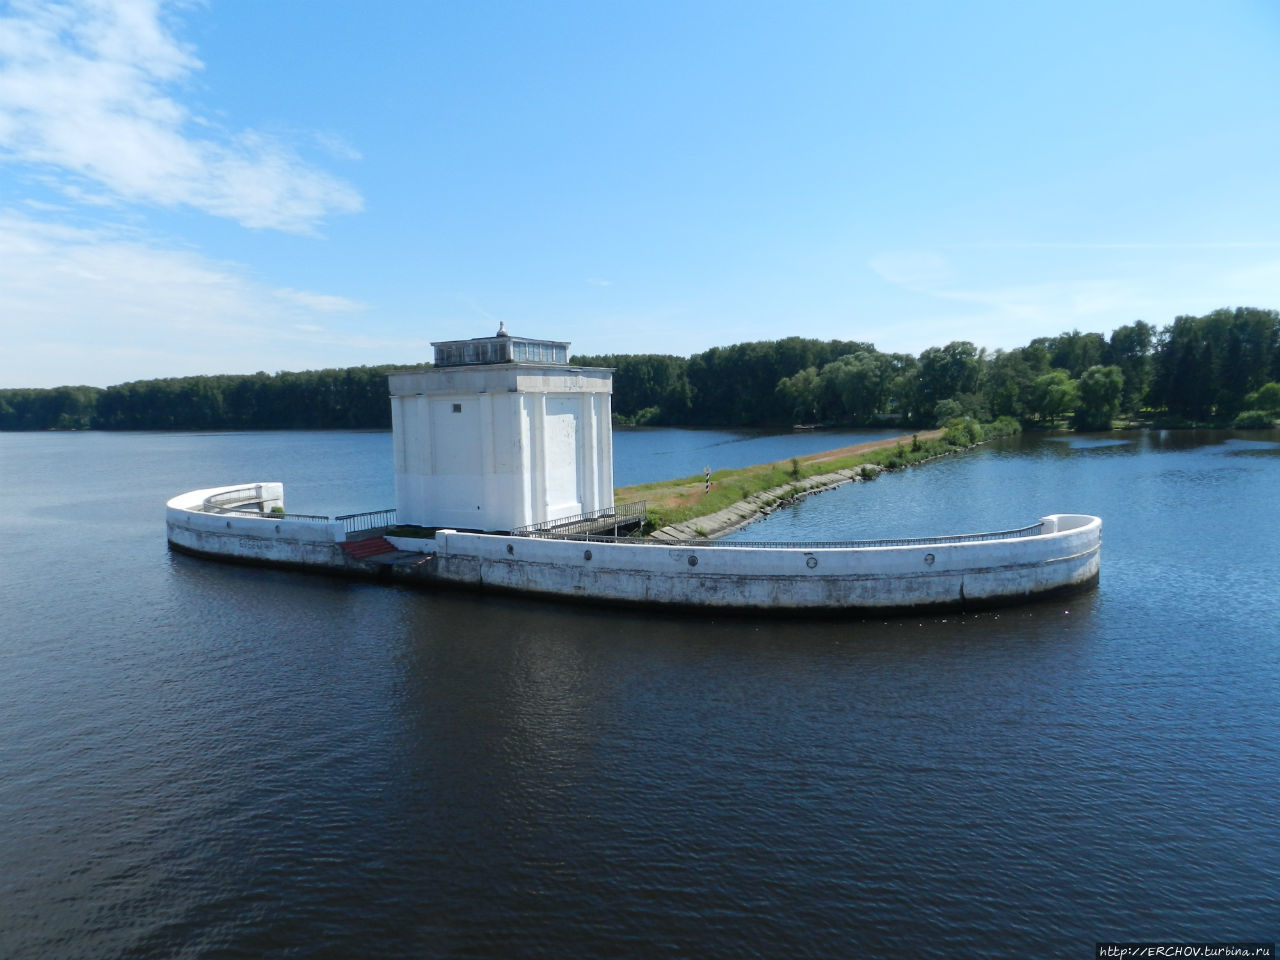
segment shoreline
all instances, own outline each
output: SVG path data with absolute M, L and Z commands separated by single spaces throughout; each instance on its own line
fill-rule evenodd
M 803 498 L 848 484 L 870 480 L 891 468 L 869 462 L 857 468 L 844 468 L 795 480 L 749 495 L 727 507 L 682 521 L 666 525 L 648 534 L 651 539 L 673 542 L 719 539 L 767 516 L 776 510 L 794 504 Z M 795 458 L 800 463 L 820 463 L 856 457 L 881 450 L 899 448 L 916 442 L 927 443 L 941 438 L 946 430 L 937 429 L 856 444 Z M 979 444 L 974 444 L 930 456 L 915 463 L 924 463 Z M 783 466 L 790 461 L 778 461 L 744 469 L 749 470 Z

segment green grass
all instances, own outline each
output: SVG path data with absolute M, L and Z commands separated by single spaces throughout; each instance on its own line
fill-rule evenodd
M 804 481 L 813 477 L 845 470 L 857 472 L 864 466 L 877 465 L 885 469 L 897 469 L 950 453 L 977 443 L 1014 434 L 1020 431 L 1019 423 L 1009 418 L 1003 418 L 992 424 L 981 425 L 973 421 L 952 421 L 943 429 L 922 437 L 918 434 L 887 446 L 840 457 L 822 454 L 733 470 L 724 470 L 713 472 L 711 490 L 704 493 L 704 477 L 700 475 L 618 489 L 615 493 L 616 502 L 647 500 L 649 521 L 655 529 L 677 523 L 686 523 L 730 507 L 753 495 L 777 488 L 787 489 L 785 496 L 796 496 L 810 487 Z M 864 478 L 872 471 L 861 471 Z

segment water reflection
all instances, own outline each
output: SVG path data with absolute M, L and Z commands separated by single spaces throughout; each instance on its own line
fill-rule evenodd
M 1080 714 L 1078 699 L 1102 667 L 1091 599 L 976 616 L 843 623 L 746 623 L 740 620 L 692 620 L 483 598 L 432 595 L 409 598 L 399 709 L 405 762 L 388 773 L 396 800 L 387 811 L 403 833 L 394 854 L 398 871 L 424 878 L 435 924 L 465 939 L 490 937 L 499 951 L 552 936 L 547 955 L 596 936 L 613 950 L 660 918 L 689 944 L 705 943 L 706 929 L 694 921 L 709 909 L 737 919 L 747 903 L 767 914 L 762 926 L 736 920 L 714 938 L 731 953 L 768 929 L 776 942 L 876 938 L 875 925 L 853 919 L 904 908 L 922 862 L 885 854 L 912 841 L 913 823 L 954 816 L 957 795 L 972 809 L 938 845 L 926 843 L 927 874 L 979 881 L 995 852 L 971 841 L 980 810 L 1011 784 L 960 787 L 977 769 L 1030 763 L 1044 772 L 1022 775 L 1049 784 L 1055 734 L 1062 717 Z M 1030 701 L 1021 685 L 1028 674 L 1043 678 Z M 1066 864 L 1074 853 L 1065 841 L 1052 862 Z M 946 849 L 966 835 L 965 853 Z M 810 921 L 787 921 L 799 909 Z
M 418 591 L 201 562 L 164 549 L 162 501 L 217 476 L 299 476 L 312 458 L 334 457 L 315 499 L 352 503 L 339 478 L 362 490 L 384 437 L 270 435 L 246 439 L 183 436 L 25 437 L 0 452 L 13 507 L 0 512 L 0 590 L 5 618 L 0 751 L 0 955 L 22 959 L 49 956 L 532 956 L 965 955 L 982 952 L 1069 956 L 1100 935 L 1255 938 L 1270 933 L 1280 869 L 1275 633 L 1280 573 L 1276 434 L 1123 434 L 1052 441 L 1027 435 L 807 500 L 745 533 L 792 522 L 800 539 L 1013 527 L 1054 509 L 1104 517 L 1103 570 L 1096 592 L 983 614 L 840 621 L 681 616 L 493 596 Z
M 1049 437 L 1048 441 L 1065 443 L 1074 451 L 1102 449 L 1128 445 L 1135 442 L 1131 440 L 1083 437 Z

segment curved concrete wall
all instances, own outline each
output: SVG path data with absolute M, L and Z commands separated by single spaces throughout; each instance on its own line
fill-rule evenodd
M 1053 515 L 1043 519 L 1045 532 L 1037 536 L 1003 540 L 861 548 L 780 548 L 602 543 L 510 537 L 441 531 L 435 536 L 436 576 L 450 581 L 530 592 L 645 603 L 671 603 L 695 607 L 832 610 L 853 608 L 888 609 L 923 606 L 1015 602 L 1035 595 L 1092 583 L 1098 576 L 1102 521 L 1085 515 Z
M 595 542 L 442 531 L 433 539 L 390 538 L 397 548 L 430 556 L 377 569 L 380 576 L 419 582 L 438 582 L 592 600 L 724 609 L 820 611 L 876 610 L 1013 603 L 1043 594 L 1091 584 L 1098 578 L 1102 520 L 1087 515 L 1059 514 L 1041 518 L 1042 532 L 1036 536 L 967 542 L 921 543 L 887 547 L 755 547 L 748 545 L 698 545 L 644 541 Z M 252 486 L 255 498 L 267 504 L 284 502 L 281 484 L 261 483 L 192 491 L 169 500 L 167 508 L 168 539 L 176 548 L 213 557 L 365 575 L 372 569 L 342 551 L 343 524 L 204 512 L 206 499 Z
M 166 504 L 167 538 L 174 546 L 191 552 L 248 561 L 283 565 L 332 568 L 343 566 L 343 552 L 338 545 L 345 540 L 343 523 L 325 522 L 273 517 L 269 513 L 258 516 L 232 515 L 204 512 L 204 502 L 211 497 L 253 487 L 256 497 L 268 505 L 283 505 L 283 485 L 279 483 L 257 482 L 192 491 L 172 498 Z

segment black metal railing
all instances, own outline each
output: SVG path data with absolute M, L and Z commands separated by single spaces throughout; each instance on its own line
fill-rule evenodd
M 637 545 L 672 548 L 693 547 L 791 549 L 803 550 L 826 549 L 850 549 L 907 546 L 925 546 L 1024 538 L 1039 535 L 1044 528 L 1041 522 L 1020 529 L 983 533 L 946 536 L 839 541 L 732 541 L 703 539 L 665 540 L 594 535 L 578 535 L 543 532 L 534 535 L 542 537 L 605 543 L 620 542 Z
M 643 522 L 647 514 L 647 502 L 642 500 L 620 504 L 561 519 L 544 521 L 519 527 L 511 531 L 512 535 L 536 537 L 562 537 L 575 539 L 598 536 L 599 532 L 612 526 L 616 529 Z
M 397 521 L 397 513 L 396 508 L 337 516 L 333 518 L 335 522 L 342 522 L 347 534 L 394 525 Z

